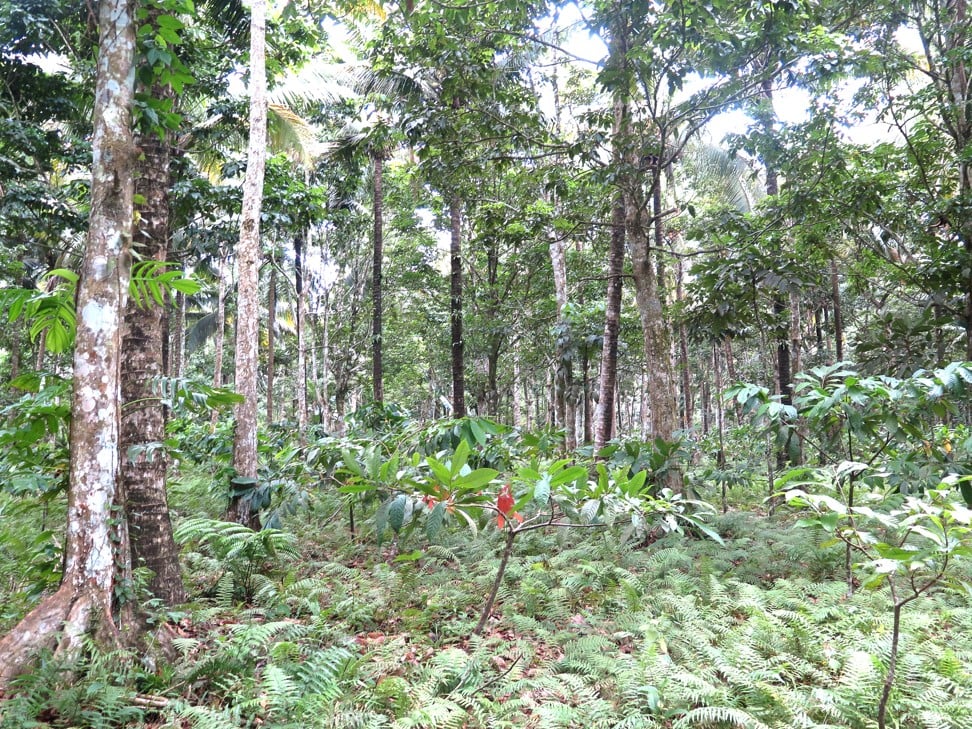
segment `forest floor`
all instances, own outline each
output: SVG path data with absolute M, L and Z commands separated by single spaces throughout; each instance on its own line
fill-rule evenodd
M 154 616 L 173 652 L 170 658 L 152 662 L 93 649 L 83 667 L 66 668 L 49 659 L 20 681 L 19 694 L 2 708 L 1 727 L 128 727 L 226 729 L 230 727 L 825 727 L 873 727 L 891 639 L 891 609 L 884 589 L 847 594 L 841 547 L 827 544 L 822 531 L 794 527 L 792 519 L 733 511 L 712 521 L 726 544 L 675 533 L 641 545 L 620 544 L 610 532 L 532 532 L 518 540 L 494 610 L 481 637 L 472 634 L 498 566 L 502 541 L 495 528 L 479 537 L 452 531 L 432 546 L 418 533 L 379 550 L 366 523 L 352 539 L 344 511 L 331 511 L 330 518 L 305 511 L 291 519 L 286 538 L 203 535 L 187 540 L 183 569 L 194 601 L 177 611 L 158 610 Z M 968 729 L 972 724 L 972 611 L 967 594 L 946 589 L 914 603 L 906 610 L 890 715 L 897 727 Z

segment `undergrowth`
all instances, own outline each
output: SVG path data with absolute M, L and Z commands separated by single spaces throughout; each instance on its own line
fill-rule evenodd
M 839 574 L 840 550 L 823 545 L 822 534 L 738 512 L 715 520 L 726 546 L 675 535 L 639 547 L 618 543 L 608 534 L 526 534 L 509 565 L 495 611 L 483 636 L 470 636 L 499 559 L 499 538 L 468 541 L 456 536 L 397 562 L 371 545 L 350 544 L 338 527 L 322 532 L 309 521 L 296 527 L 297 543 L 271 534 L 259 540 L 241 529 L 208 531 L 203 521 L 186 522 L 180 532 L 195 557 L 186 561 L 198 601 L 170 628 L 175 656 L 170 663 L 149 669 L 134 658 L 89 651 L 83 665 L 64 666 L 49 658 L 18 684 L 18 693 L 3 706 L 2 727 L 150 727 L 160 729 L 423 727 L 786 728 L 871 728 L 890 647 L 891 620 L 884 593 L 861 591 L 849 599 Z M 901 729 L 965 729 L 972 712 L 972 614 L 967 597 L 942 590 L 904 616 L 902 652 L 889 715 Z M 253 570 L 233 573 L 233 548 L 254 550 Z M 319 559 L 300 561 L 297 553 L 318 555 Z

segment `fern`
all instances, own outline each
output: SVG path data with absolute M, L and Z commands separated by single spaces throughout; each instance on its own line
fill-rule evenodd
M 182 729 L 187 726 L 193 729 L 240 729 L 242 725 L 237 714 L 230 710 L 225 709 L 221 710 L 203 706 L 196 706 L 181 702 L 176 702 L 166 711 L 169 723 L 162 729 Z
M 708 706 L 690 710 L 673 725 L 675 729 L 683 729 L 689 727 L 704 727 L 716 725 L 728 725 L 742 729 L 769 729 L 763 723 L 743 711 L 729 707 L 715 706 Z

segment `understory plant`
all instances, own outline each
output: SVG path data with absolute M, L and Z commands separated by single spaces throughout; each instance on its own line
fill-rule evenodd
M 937 487 L 911 497 L 874 490 L 864 494 L 857 505 L 849 505 L 829 494 L 791 489 L 787 493 L 790 504 L 811 510 L 814 515 L 801 519 L 800 525 L 822 527 L 846 546 L 857 558 L 856 569 L 861 574 L 864 587 L 871 589 L 887 588 L 892 616 L 891 640 L 876 718 L 879 729 L 887 727 L 889 704 L 896 674 L 900 644 L 902 611 L 911 603 L 936 590 L 957 587 L 951 578 L 950 569 L 955 561 L 972 556 L 972 511 L 954 497 L 957 478 L 950 476 Z M 817 486 L 836 492 L 841 481 L 867 472 L 866 464 L 844 462 L 832 468 L 816 470 Z

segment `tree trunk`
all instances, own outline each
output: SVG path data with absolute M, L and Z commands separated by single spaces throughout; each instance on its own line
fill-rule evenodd
M 298 437 L 301 444 L 305 443 L 308 427 L 307 390 L 306 333 L 306 295 L 304 289 L 304 249 L 306 238 L 306 231 L 301 231 L 294 237 L 295 261 L 296 320 L 297 356 L 296 390 L 298 433 Z
M 622 193 L 618 191 L 613 205 L 612 214 L 607 286 L 598 397 L 594 438 L 595 452 L 601 449 L 614 436 L 614 405 L 617 395 L 618 343 L 619 338 L 625 240 L 625 213 Z M 619 130 L 627 113 L 624 101 L 615 100 L 615 131 Z
M 576 446 L 576 420 L 572 394 L 572 373 L 570 347 L 570 332 L 569 323 L 566 318 L 566 308 L 568 301 L 566 271 L 566 253 L 562 239 L 552 239 L 548 247 L 552 266 L 555 298 L 557 306 L 557 327 L 555 365 L 555 406 L 558 424 L 565 428 L 566 448 L 572 451 Z
M 70 469 L 64 575 L 58 591 L 47 597 L 0 641 L 0 693 L 8 687 L 10 680 L 26 669 L 38 651 L 57 643 L 59 653 L 69 658 L 80 651 L 86 634 L 105 637 L 118 635 L 110 615 L 115 561 L 109 531 L 119 467 L 119 430 L 121 321 L 125 307 L 130 271 L 133 210 L 133 168 L 135 153 L 131 129 L 131 110 L 134 80 L 135 29 L 132 4 L 126 0 L 101 0 L 99 20 L 100 35 L 94 113 L 93 156 L 88 237 L 78 290 L 74 366 L 74 389 L 70 435 Z
M 834 339 L 835 343 L 836 359 L 839 362 L 844 360 L 843 323 L 838 271 L 836 261 L 832 259 L 830 263 L 831 291 L 833 310 Z
M 212 384 L 215 389 L 223 386 L 223 374 L 225 342 L 225 303 L 228 273 L 227 268 L 227 256 L 221 253 L 219 259 L 217 293 L 217 304 L 214 348 L 215 346 Z M 220 412 L 214 409 L 211 415 L 211 425 L 214 429 L 220 417 Z
M 461 200 L 458 194 L 453 194 L 450 203 L 451 241 L 450 242 L 450 268 L 451 274 L 450 295 L 451 345 L 452 380 L 452 395 L 453 417 L 460 418 L 466 416 L 464 370 L 463 311 L 463 283 L 461 239 Z
M 511 398 L 512 426 L 519 427 L 524 424 L 523 417 L 523 404 L 521 392 L 521 387 L 523 386 L 518 352 L 514 350 L 513 357 L 513 370 L 511 388 Z
M 332 427 L 332 415 L 330 402 L 329 387 L 331 364 L 331 352 L 330 329 L 331 322 L 330 309 L 330 289 L 324 293 L 324 305 L 323 320 L 321 330 L 321 379 L 317 388 L 318 397 L 321 409 L 321 416 L 322 422 L 329 431 Z
M 272 257 L 270 263 L 270 271 L 268 289 L 268 322 L 267 326 L 268 332 L 268 344 L 266 374 L 267 381 L 266 404 L 267 424 L 273 424 L 274 418 L 275 402 L 274 398 L 275 368 L 276 320 L 277 296 L 277 268 Z
M 487 356 L 487 370 L 486 413 L 489 417 L 494 418 L 498 417 L 499 403 L 498 374 L 498 365 L 501 352 L 501 338 L 495 335 L 491 337 L 489 349 Z
M 591 403 L 590 364 L 590 349 L 585 346 L 582 358 L 582 427 L 583 441 L 585 445 L 592 443 L 593 439 Z
M 635 284 L 636 301 L 643 332 L 644 350 L 648 373 L 648 388 L 653 437 L 672 442 L 678 422 L 675 392 L 675 380 L 672 368 L 669 335 L 665 320 L 656 277 L 656 268 L 653 264 L 644 222 L 644 204 L 637 190 L 637 181 L 633 181 L 626 192 L 625 209 L 626 230 Z M 677 491 L 681 486 L 680 473 L 675 469 L 671 469 L 666 485 Z M 660 184 L 660 176 L 656 169 L 654 184 Z
M 168 357 L 166 371 L 168 376 L 174 378 L 181 378 L 184 373 L 184 361 L 186 326 L 186 311 L 187 305 L 185 293 L 176 293 L 176 300 L 174 310 L 170 314 Z
M 267 115 L 265 50 L 266 0 L 252 0 L 250 35 L 250 124 L 246 174 L 244 183 L 240 238 L 237 247 L 237 327 L 235 369 L 235 390 L 244 399 L 235 407 L 236 425 L 233 455 L 233 465 L 238 477 L 257 479 L 257 382 L 259 335 L 259 294 L 258 283 L 260 259 L 260 223 L 266 155 Z M 259 516 L 251 511 L 248 500 L 234 495 L 227 514 L 228 518 L 255 528 L 259 527 Z
M 372 154 L 373 166 L 373 252 L 372 275 L 372 302 L 373 306 L 372 321 L 373 399 L 375 403 L 382 404 L 384 400 L 383 387 L 382 338 L 382 303 L 383 234 L 383 192 L 382 188 L 383 178 L 383 161 L 380 153 L 376 152 Z
M 694 418 L 694 403 L 691 385 L 691 376 L 688 353 L 688 339 L 686 327 L 684 321 L 680 321 L 678 325 L 679 343 L 679 367 L 681 379 L 683 427 L 686 431 L 692 427 Z M 683 261 L 679 259 L 677 265 L 676 297 L 680 303 L 685 297 L 683 284 L 684 274 Z
M 130 299 L 126 309 L 121 364 L 121 388 L 123 407 L 121 423 L 121 474 L 120 489 L 125 493 L 125 512 L 132 553 L 132 566 L 149 568 L 153 574 L 148 586 L 153 595 L 169 606 L 185 602 L 187 596 L 182 581 L 178 558 L 179 553 L 173 538 L 166 493 L 167 458 L 161 449 L 145 452 L 145 447 L 165 440 L 165 415 L 163 406 L 153 390 L 153 384 L 163 374 L 162 355 L 164 307 L 153 302 L 145 302 L 140 306 Z M 163 141 L 152 131 L 139 136 L 137 146 L 143 153 L 135 189 L 145 200 L 139 208 L 140 224 L 134 236 L 133 246 L 143 260 L 166 261 L 169 230 L 169 135 Z M 129 452 L 132 447 L 143 447 L 143 452 L 132 458 Z M 156 96 L 172 96 L 156 86 Z

